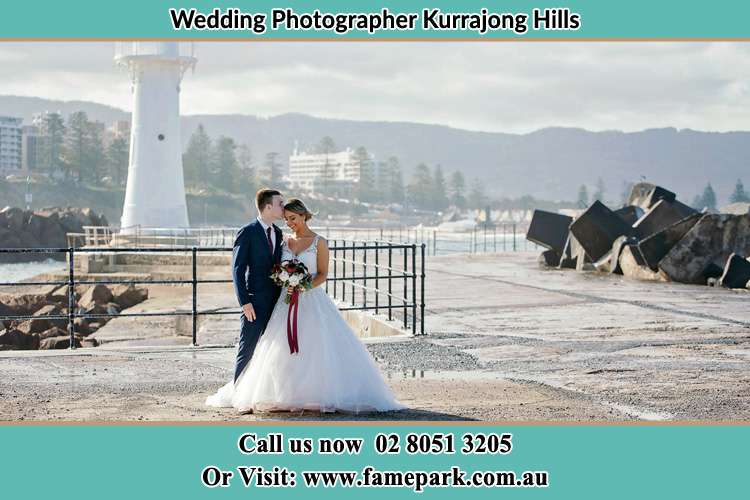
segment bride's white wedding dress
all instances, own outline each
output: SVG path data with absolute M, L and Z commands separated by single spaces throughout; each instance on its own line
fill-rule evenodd
M 287 335 L 287 315 L 289 307 L 283 300 L 287 292 L 283 289 L 265 331 L 259 340 L 251 360 L 235 383 L 231 381 L 205 400 L 207 405 L 219 407 L 233 407 L 243 410 L 313 410 L 323 412 L 332 412 L 338 410 L 354 412 L 399 410 L 406 407 L 397 401 L 382 376 L 371 355 L 346 322 L 322 285 L 299 294 L 298 311 L 298 352 L 291 355 Z M 296 255 L 283 242 L 282 261 L 296 259 L 304 263 L 313 277 L 317 271 L 317 251 L 318 235 L 309 247 Z

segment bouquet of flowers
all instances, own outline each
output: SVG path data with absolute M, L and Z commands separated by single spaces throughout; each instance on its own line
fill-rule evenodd
M 287 260 L 275 265 L 272 270 L 271 279 L 279 286 L 287 290 L 285 298 L 285 303 L 290 304 L 292 297 L 297 295 L 304 290 L 308 290 L 312 288 L 312 277 L 307 268 L 302 262 L 295 260 Z M 290 293 L 289 288 L 294 288 L 294 294 Z

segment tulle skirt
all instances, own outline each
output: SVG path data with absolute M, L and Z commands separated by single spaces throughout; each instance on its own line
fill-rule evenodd
M 289 305 L 284 303 L 284 290 L 278 301 L 264 333 L 258 342 L 252 358 L 236 382 L 231 381 L 207 398 L 206 405 L 218 407 L 233 407 L 243 410 L 265 411 L 306 410 L 325 412 L 343 411 L 350 412 L 388 411 L 404 409 L 404 405 L 399 403 L 386 383 L 370 353 L 342 317 L 335 304 L 320 286 L 300 294 L 298 309 L 298 352 L 291 355 L 287 335 L 287 316 Z

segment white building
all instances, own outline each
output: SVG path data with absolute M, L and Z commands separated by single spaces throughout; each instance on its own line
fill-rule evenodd
M 21 172 L 23 167 L 22 160 L 22 118 L 0 116 L 0 174 L 4 175 L 17 174 Z
M 356 185 L 360 179 L 360 165 L 355 153 L 348 147 L 345 151 L 323 154 L 299 153 L 296 149 L 289 158 L 289 179 L 293 186 L 311 191 L 319 190 L 327 182 L 331 185 L 349 187 Z

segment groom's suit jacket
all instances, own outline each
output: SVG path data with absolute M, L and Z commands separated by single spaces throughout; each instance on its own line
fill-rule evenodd
M 272 306 L 279 297 L 280 289 L 270 277 L 273 265 L 280 262 L 281 252 L 282 232 L 276 225 L 272 226 L 275 233 L 275 247 L 273 253 L 271 253 L 265 231 L 259 221 L 255 219 L 238 231 L 233 247 L 233 258 L 232 263 L 234 288 L 238 301 L 241 306 L 251 302 L 257 313 L 262 313 L 257 310 L 258 306 Z

